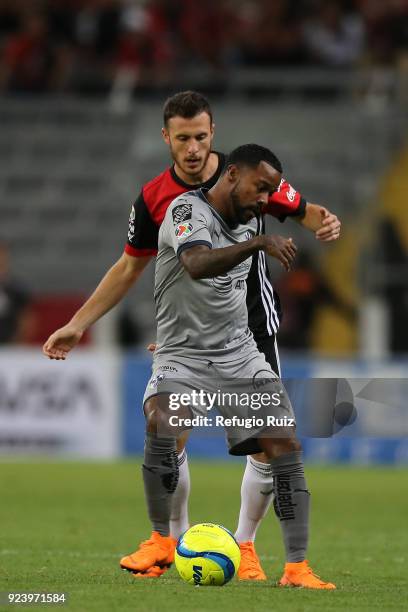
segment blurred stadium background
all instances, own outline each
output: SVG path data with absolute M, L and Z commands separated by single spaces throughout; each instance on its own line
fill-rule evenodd
M 338 243 L 324 246 L 291 222 L 270 224 L 271 231 L 293 236 L 300 250 L 296 269 L 287 276 L 271 261 L 274 282 L 280 293 L 286 315 L 279 335 L 284 377 L 396 378 L 392 414 L 383 397 L 380 409 L 370 396 L 374 418 L 360 419 L 358 428 L 341 429 L 333 438 L 305 440 L 307 459 L 321 462 L 406 463 L 408 458 L 405 376 L 408 363 L 408 216 L 405 209 L 408 190 L 408 2 L 404 0 L 235 0 L 145 0 L 0 0 L 0 409 L 0 455 L 8 460 L 24 454 L 57 457 L 114 458 L 142 452 L 143 426 L 140 402 L 151 364 L 144 346 L 155 339 L 153 292 L 153 264 L 124 302 L 97 324 L 66 362 L 49 362 L 39 352 L 48 334 L 67 321 L 124 249 L 130 208 L 143 183 L 169 165 L 168 151 L 161 139 L 161 107 L 166 96 L 185 88 L 197 89 L 208 95 L 215 111 L 216 149 L 224 151 L 248 141 L 270 146 L 282 159 L 286 178 L 310 201 L 325 204 L 341 218 L 344 230 Z M 190 455 L 225 457 L 223 440 L 194 437 L 190 444 Z

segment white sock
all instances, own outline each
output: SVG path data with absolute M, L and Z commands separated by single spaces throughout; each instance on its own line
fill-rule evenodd
M 189 528 L 188 507 L 188 502 L 190 490 L 190 477 L 186 449 L 184 449 L 178 457 L 179 473 L 178 483 L 175 491 L 172 496 L 170 524 L 170 533 L 173 538 L 178 539 L 182 533 Z
M 273 478 L 270 463 L 266 464 L 258 461 L 247 455 L 247 462 L 241 486 L 241 505 L 238 526 L 235 535 L 236 540 L 240 543 L 255 540 L 256 533 L 262 519 L 266 513 L 273 500 Z

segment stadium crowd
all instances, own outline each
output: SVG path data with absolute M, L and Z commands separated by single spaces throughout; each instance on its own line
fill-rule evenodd
M 124 83 L 133 88 L 150 91 L 170 85 L 181 68 L 208 71 L 222 79 L 232 67 L 269 67 L 324 66 L 341 69 L 367 65 L 388 66 L 405 62 L 408 49 L 408 0 L 250 0 L 128 0 L 0 0 L 0 86 L 3 91 L 36 93 L 62 91 L 96 94 L 106 92 Z

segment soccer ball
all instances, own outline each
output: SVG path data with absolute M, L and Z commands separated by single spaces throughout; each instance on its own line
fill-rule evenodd
M 232 533 L 223 526 L 210 523 L 196 524 L 186 531 L 179 539 L 176 547 L 175 558 L 175 565 L 182 579 L 190 584 L 197 585 L 209 585 L 222 586 L 232 579 L 239 567 L 241 557 L 239 547 Z

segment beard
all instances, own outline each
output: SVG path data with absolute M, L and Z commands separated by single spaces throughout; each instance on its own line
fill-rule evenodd
M 236 222 L 235 227 L 239 224 L 245 225 L 254 217 L 259 217 L 259 208 L 255 203 L 254 208 L 249 208 L 248 205 L 244 206 L 242 201 L 240 197 L 239 190 L 240 181 L 239 181 L 232 190 L 230 194 L 232 205 L 232 209 L 234 213 L 235 221 Z
M 235 228 L 239 224 L 246 224 L 248 221 L 247 216 L 248 210 L 243 207 L 241 198 L 240 197 L 238 187 L 239 189 L 239 180 L 237 184 L 233 189 L 230 195 L 232 203 L 232 208 L 234 215 Z
M 239 182 L 232 190 L 230 194 L 232 205 L 232 209 L 234 217 L 231 221 L 234 225 L 230 226 L 234 229 L 241 223 L 247 222 L 243 218 L 243 211 L 241 201 L 238 190 Z
M 199 179 L 208 161 L 209 157 L 211 153 L 211 149 L 205 152 L 205 154 L 200 153 L 200 157 L 192 159 L 199 159 L 200 163 L 194 168 L 190 168 L 187 163 L 188 157 L 187 158 L 182 154 L 178 154 L 174 151 L 171 142 L 169 146 L 171 156 L 175 164 L 187 175 L 193 178 L 198 177 Z

